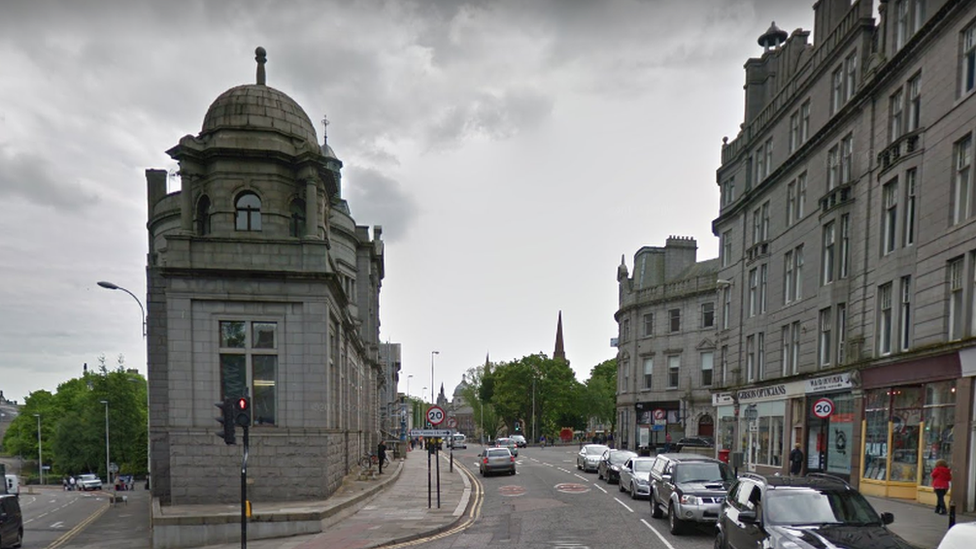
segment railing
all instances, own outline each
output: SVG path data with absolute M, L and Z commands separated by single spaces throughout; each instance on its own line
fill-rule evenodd
M 819 199 L 819 205 L 822 213 L 826 213 L 831 209 L 850 200 L 852 197 L 852 184 L 850 182 L 837 187 L 827 192 L 823 197 Z
M 921 132 L 917 130 L 900 137 L 879 153 L 877 159 L 879 168 L 882 172 L 894 166 L 904 157 L 920 149 L 920 142 Z

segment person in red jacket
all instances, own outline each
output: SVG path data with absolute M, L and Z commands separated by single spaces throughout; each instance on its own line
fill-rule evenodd
M 947 511 L 944 498 L 950 486 L 950 482 L 952 478 L 951 472 L 945 460 L 939 459 L 936 463 L 934 468 L 931 473 L 932 481 L 932 486 L 937 497 L 937 503 L 935 509 L 935 513 L 945 515 Z

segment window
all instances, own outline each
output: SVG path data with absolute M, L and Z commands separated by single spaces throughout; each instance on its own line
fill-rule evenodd
M 654 358 L 645 358 L 643 361 L 643 389 L 651 389 L 652 387 L 653 359 Z
M 824 225 L 822 238 L 823 242 L 822 247 L 822 263 L 821 284 L 824 285 L 831 283 L 834 279 L 835 222 L 831 221 Z
M 799 356 L 800 348 L 801 326 L 800 321 L 792 322 L 791 328 L 792 344 L 791 355 L 792 373 L 797 374 L 799 370 Z
M 202 195 L 197 203 L 196 220 L 196 233 L 200 236 L 205 236 L 211 234 L 211 201 L 207 195 Z
M 801 142 L 800 139 L 800 115 L 798 110 L 790 116 L 790 128 L 789 151 L 791 153 L 795 152 L 798 148 Z
M 836 114 L 840 109 L 843 104 L 844 99 L 843 82 L 844 75 L 842 67 L 838 67 L 832 74 L 831 79 L 831 114 Z
M 701 382 L 702 386 L 711 386 L 713 382 L 713 352 L 701 352 Z
M 882 233 L 883 249 L 883 254 L 887 254 L 895 251 L 896 235 L 897 209 L 897 181 L 891 181 L 883 186 L 883 208 L 884 208 Z
M 916 216 L 916 190 L 917 170 L 913 168 L 907 171 L 905 175 L 905 188 L 906 192 L 905 203 L 903 246 L 907 247 L 914 244 Z
M 900 350 L 905 351 L 909 349 L 910 345 L 911 317 L 911 276 L 903 276 L 901 279 L 901 303 L 899 319 L 899 330 Z
M 773 170 L 773 139 L 769 137 L 766 141 L 764 145 L 765 167 L 764 177 L 769 175 Z
M 803 283 L 802 275 L 804 258 L 803 253 L 803 246 L 801 245 L 794 250 L 794 262 L 795 260 L 794 274 L 795 280 L 793 285 L 795 293 L 794 299 L 798 300 L 802 298 L 802 281 Z
M 731 177 L 723 183 L 722 188 L 722 205 L 727 206 L 733 203 L 735 199 L 735 181 L 734 177 Z
M 828 152 L 828 156 L 827 160 L 828 164 L 827 169 L 827 184 L 828 191 L 835 189 L 838 185 L 840 180 L 840 171 L 839 146 L 834 145 Z
M 758 272 L 756 268 L 754 268 L 749 271 L 749 303 L 748 307 L 749 317 L 753 317 L 757 314 L 758 294 Z
M 643 315 L 643 333 L 644 337 L 653 335 L 653 321 L 654 317 L 653 313 L 647 313 Z
M 788 324 L 781 327 L 781 376 L 783 377 L 787 376 L 791 372 L 790 357 L 790 327 Z
M 755 378 L 755 335 L 748 335 L 746 342 L 746 382 L 752 382 Z
M 961 339 L 963 332 L 963 299 L 962 284 L 963 258 L 958 258 L 950 261 L 947 266 L 947 278 L 949 294 L 948 312 L 949 334 L 949 340 L 952 341 Z
M 278 342 L 277 323 L 264 321 L 235 321 L 219 321 L 220 350 L 219 348 L 221 398 L 232 398 L 246 395 L 250 386 L 252 412 L 251 417 L 254 425 L 274 425 L 276 421 L 277 346 Z
M 752 218 L 752 242 L 754 245 L 759 243 L 763 240 L 761 232 L 762 224 L 762 219 L 761 208 L 757 208 L 753 211 Z
M 765 157 L 763 147 L 759 147 L 756 151 L 754 157 L 755 176 L 754 180 L 756 186 L 766 177 Z
M 701 328 L 709 328 L 714 327 L 714 302 L 707 302 L 702 304 L 701 305 Z
M 765 362 L 764 341 L 764 332 L 760 332 L 756 334 L 757 348 L 756 370 L 759 380 L 763 379 L 765 370 L 764 366 Z
M 840 177 L 840 183 L 843 184 L 850 183 L 853 179 L 853 134 L 849 134 L 841 140 Z
M 962 83 L 961 93 L 965 94 L 971 91 L 976 83 L 976 23 L 963 31 L 962 36 L 962 44 L 961 67 L 960 73 L 962 78 Z
M 797 300 L 801 299 L 803 256 L 803 245 L 785 253 L 784 258 L 784 305 Z
M 762 205 L 761 210 L 760 237 L 763 242 L 769 240 L 770 216 L 770 202 L 767 201 Z
M 759 293 L 759 313 L 765 313 L 767 309 L 767 298 L 766 300 L 768 281 L 768 265 L 763 263 L 760 267 L 759 282 L 760 286 Z
M 787 226 L 792 226 L 796 219 L 794 219 L 796 206 L 796 181 L 790 181 L 787 186 L 787 195 L 786 214 Z
M 846 315 L 846 304 L 841 303 L 836 306 L 837 311 L 836 315 L 837 319 L 837 364 L 841 365 L 845 363 L 846 329 L 847 318 Z
M 720 354 L 722 377 L 722 384 L 727 386 L 728 380 L 728 346 L 721 346 Z
M 723 288 L 723 329 L 728 329 L 730 325 L 731 305 L 731 288 L 727 286 Z
M 806 188 L 806 181 L 807 177 L 806 173 L 801 173 L 797 179 L 797 203 L 795 219 L 798 221 L 803 217 L 805 208 Z
M 961 223 L 971 215 L 972 189 L 971 175 L 972 143 L 972 136 L 967 136 L 955 144 L 955 172 L 954 191 L 953 224 Z
M 894 46 L 896 51 L 902 48 L 905 44 L 908 38 L 909 32 L 909 0 L 896 0 L 895 9 L 895 41 Z
M 297 199 L 292 201 L 290 208 L 290 233 L 292 237 L 303 237 L 306 233 L 306 220 L 305 216 L 306 212 L 305 202 Z
M 724 231 L 721 236 L 721 264 L 724 268 L 731 264 L 732 248 L 732 235 L 731 231 Z
M 845 100 L 850 100 L 853 96 L 856 89 L 857 67 L 857 52 L 852 53 L 846 58 L 844 63 L 846 79 L 845 84 Z
M 831 308 L 820 309 L 819 316 L 819 364 L 822 366 L 829 366 L 831 362 L 831 331 L 833 319 Z
M 668 357 L 668 388 L 674 389 L 678 388 L 679 382 L 680 356 L 676 355 L 672 355 Z
M 903 134 L 903 91 L 900 89 L 889 98 L 889 142 L 894 142 Z
M 786 252 L 784 256 L 784 304 L 788 304 L 792 302 L 794 293 L 793 286 L 794 275 L 793 270 L 794 267 L 793 250 Z
M 800 143 L 806 142 L 810 135 L 810 101 L 806 100 L 800 107 Z
M 839 278 L 844 279 L 848 277 L 849 263 L 850 237 L 849 233 L 850 229 L 850 214 L 845 214 L 841 216 L 840 225 L 841 237 L 839 271 Z
M 236 221 L 235 226 L 237 231 L 261 231 L 261 200 L 256 194 L 249 192 L 240 194 L 236 201 Z
M 908 93 L 908 98 L 906 122 L 906 132 L 912 132 L 916 130 L 920 127 L 920 74 L 917 74 L 909 80 L 907 85 Z
M 878 348 L 879 354 L 883 356 L 891 353 L 892 347 L 892 288 L 892 283 L 887 283 L 878 287 L 879 312 L 879 330 L 878 337 L 879 341 Z
M 623 320 L 622 327 L 621 340 L 626 342 L 630 340 L 630 318 L 624 318 Z
M 676 332 L 680 331 L 680 309 L 670 309 L 669 312 L 669 324 L 670 332 Z

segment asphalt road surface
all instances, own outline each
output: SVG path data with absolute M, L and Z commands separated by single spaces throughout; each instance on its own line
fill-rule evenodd
M 34 489 L 31 494 L 22 489 L 20 501 L 24 522 L 24 532 L 23 549 L 44 549 L 54 544 L 77 528 L 83 528 L 89 519 L 96 516 L 107 503 L 107 497 L 100 492 L 63 491 L 57 488 Z

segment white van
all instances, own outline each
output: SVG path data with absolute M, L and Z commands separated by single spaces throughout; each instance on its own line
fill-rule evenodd
M 455 433 L 452 438 L 452 448 L 461 448 L 466 449 L 466 436 L 461 433 Z
M 6 492 L 9 494 L 19 495 L 19 478 L 14 474 L 5 474 Z

